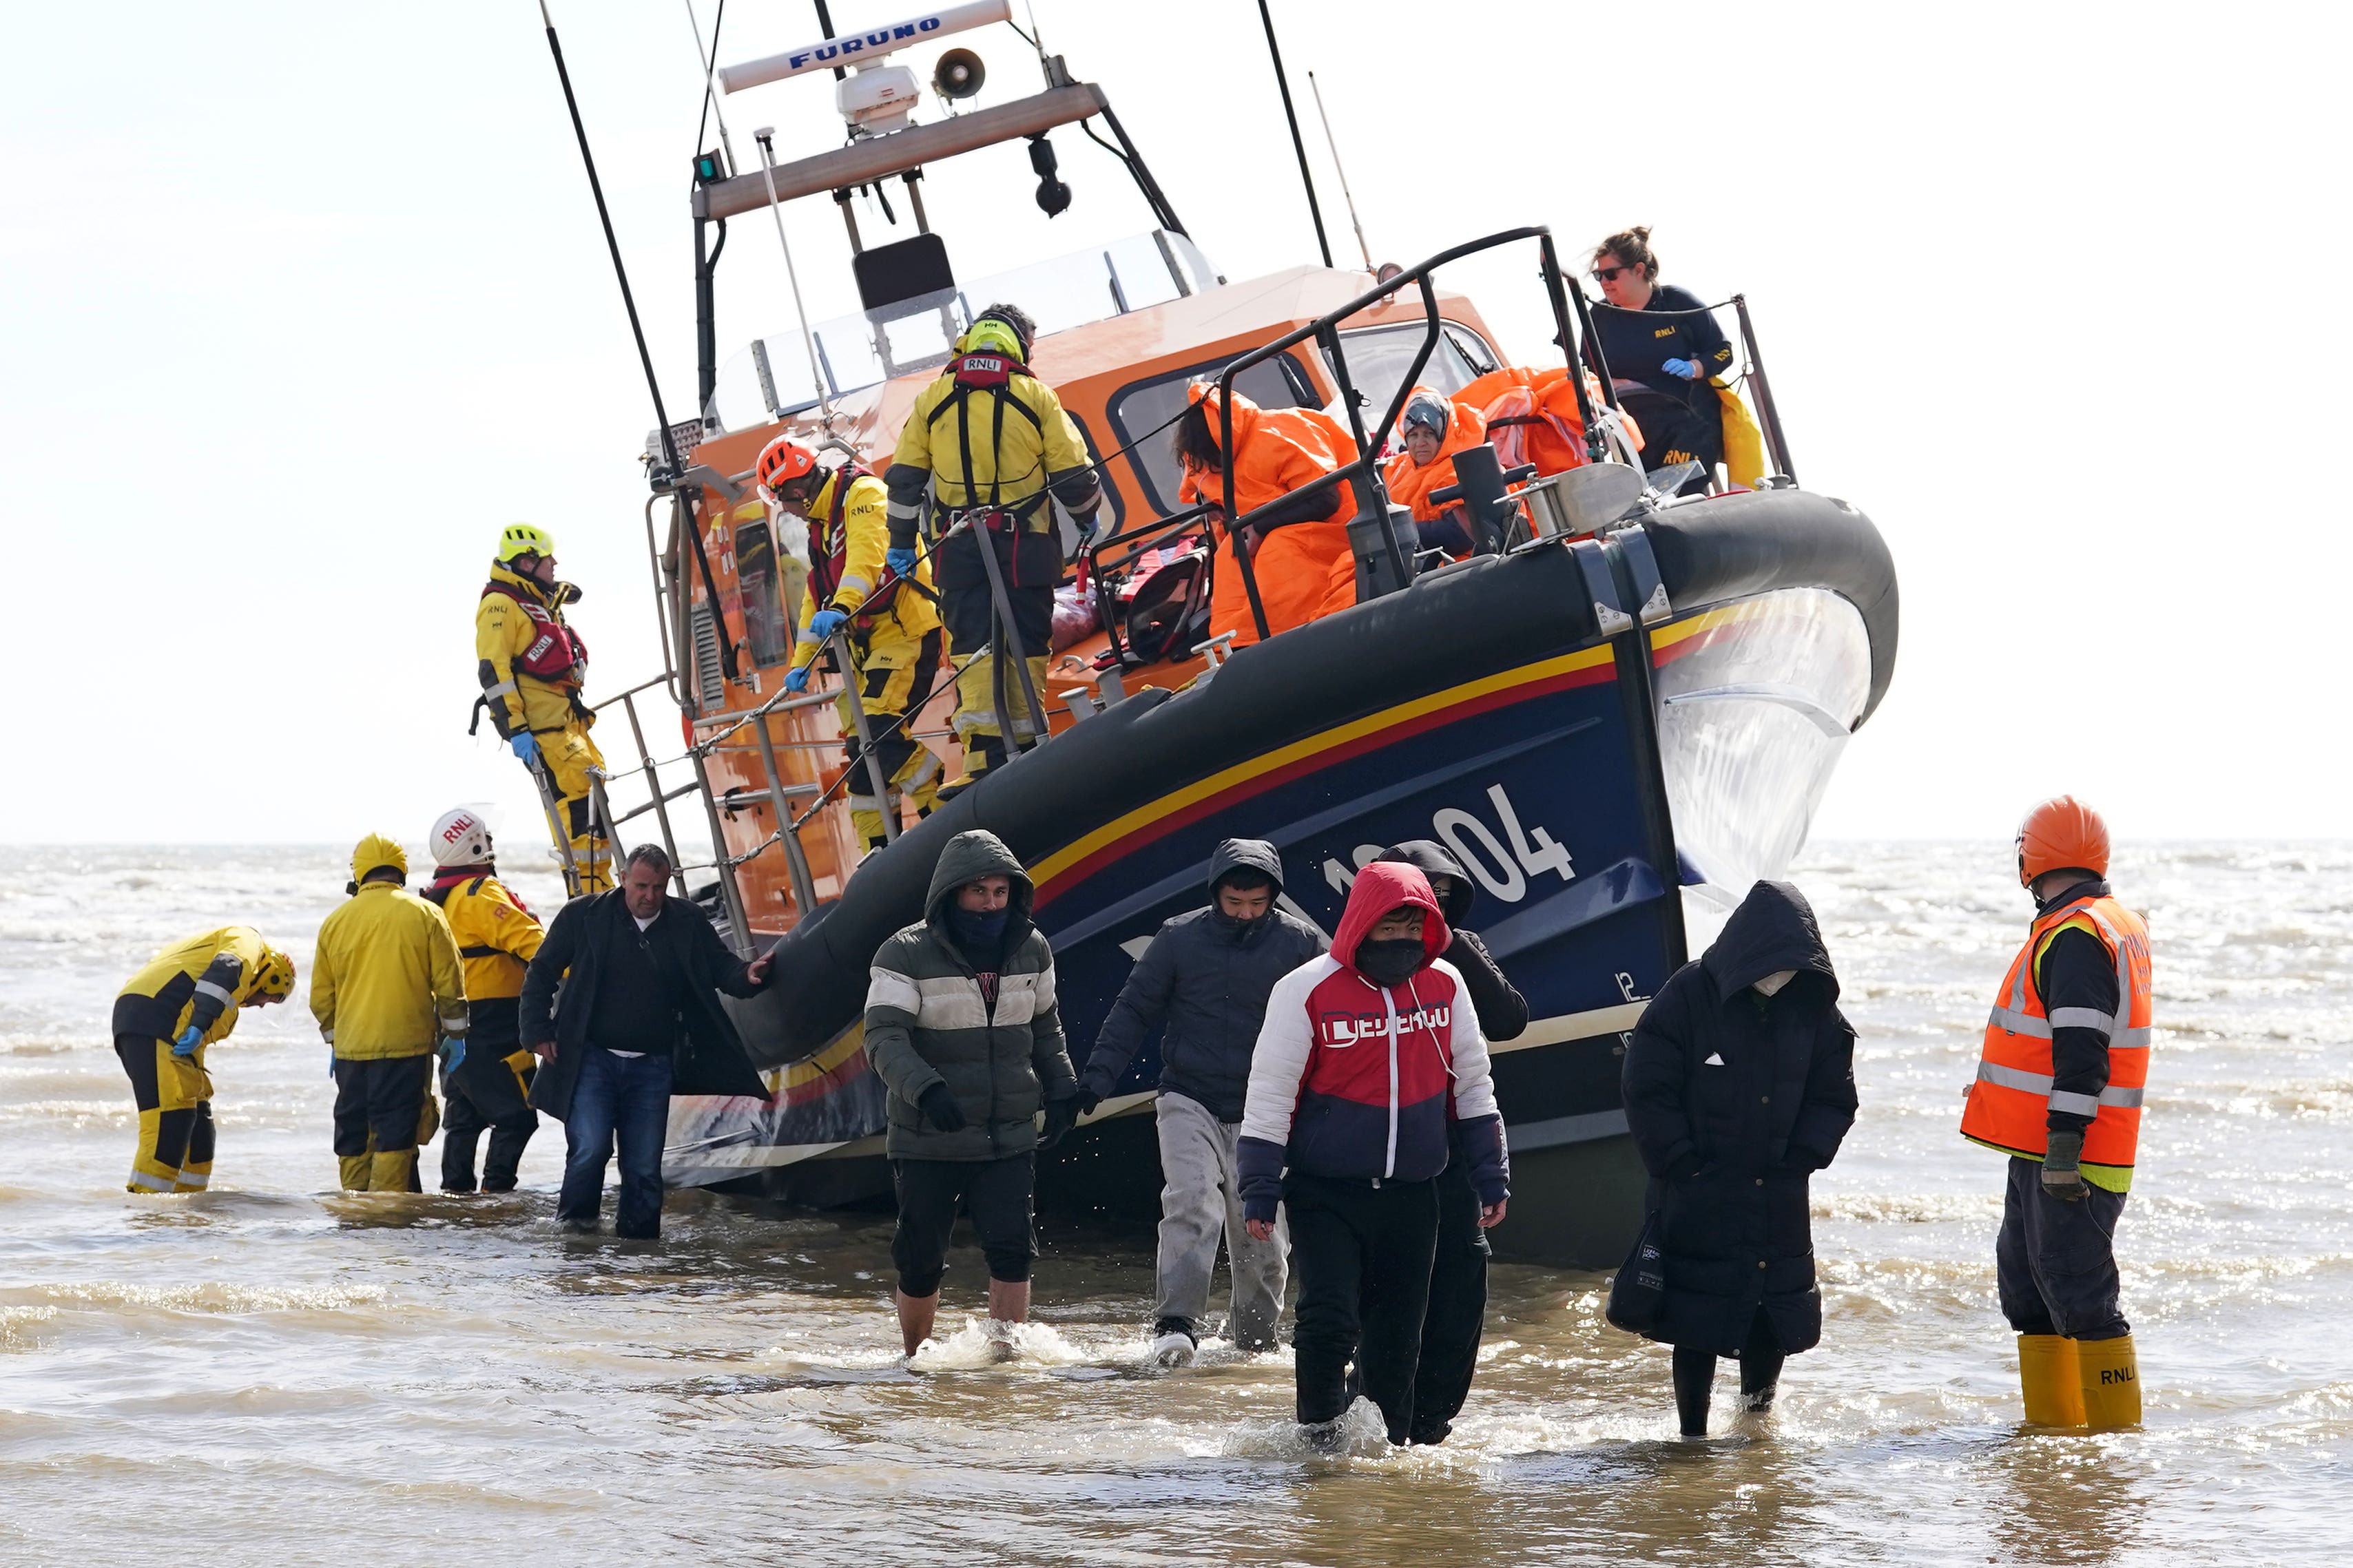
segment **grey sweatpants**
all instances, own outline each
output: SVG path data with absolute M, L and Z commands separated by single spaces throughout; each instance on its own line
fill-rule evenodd
M 1251 1239 L 1245 1227 L 1236 1167 L 1240 1124 L 1220 1122 L 1208 1108 L 1182 1095 L 1163 1091 L 1156 1101 L 1156 1124 L 1164 1184 L 1157 1249 L 1155 1318 L 1179 1317 L 1198 1323 L 1205 1317 L 1221 1237 L 1226 1244 L 1232 1277 L 1231 1338 L 1245 1350 L 1271 1347 L 1286 1283 L 1288 1236 L 1280 1210 L 1272 1237 L 1266 1243 Z

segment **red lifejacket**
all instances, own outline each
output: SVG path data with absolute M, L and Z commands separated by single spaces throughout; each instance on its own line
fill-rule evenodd
M 519 605 L 534 624 L 535 635 L 530 645 L 512 660 L 514 672 L 543 682 L 578 685 L 584 681 L 587 655 L 581 635 L 563 623 L 549 608 L 507 584 L 493 581 L 486 584 L 481 596 L 504 595 Z

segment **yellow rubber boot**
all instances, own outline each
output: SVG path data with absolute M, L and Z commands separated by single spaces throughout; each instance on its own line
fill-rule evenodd
M 363 1153 L 338 1157 L 340 1184 L 345 1191 L 363 1192 L 369 1190 L 373 1157 L 371 1153 Z
M 2083 1412 L 2087 1425 L 2095 1430 L 2124 1428 L 2141 1424 L 2142 1405 L 2135 1347 L 2130 1334 L 2111 1340 L 2081 1342 L 2076 1344 Z
M 372 1156 L 368 1190 L 384 1193 L 417 1191 L 417 1149 L 410 1147 L 393 1151 L 377 1150 Z
M 2084 1404 L 2080 1378 L 2076 1342 L 2058 1335 L 2019 1335 L 2017 1341 L 2025 1420 L 2031 1425 L 2057 1427 L 2080 1427 L 2085 1425 Z
M 174 1190 L 182 1194 L 207 1190 L 213 1163 L 206 1161 L 202 1163 L 191 1163 L 181 1169 Z

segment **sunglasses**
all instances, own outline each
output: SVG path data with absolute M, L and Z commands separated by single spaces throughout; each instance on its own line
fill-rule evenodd
M 1620 274 L 1631 269 L 1630 264 L 1621 264 L 1616 266 L 1594 268 L 1589 275 L 1596 279 L 1604 282 L 1614 281 Z

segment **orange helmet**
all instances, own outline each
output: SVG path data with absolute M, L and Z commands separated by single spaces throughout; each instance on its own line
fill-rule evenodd
M 755 468 L 756 483 L 772 496 L 779 487 L 811 473 L 817 466 L 816 452 L 786 437 L 778 437 L 760 453 Z
M 2031 886 L 2036 879 L 2049 872 L 2064 868 L 2079 868 L 2105 878 L 2110 860 L 2110 838 L 2106 824 L 2096 811 L 2066 795 L 2039 804 L 2026 816 L 2016 839 L 2021 885 Z

